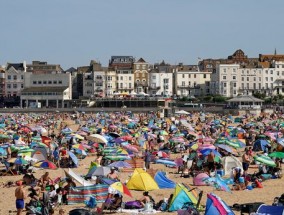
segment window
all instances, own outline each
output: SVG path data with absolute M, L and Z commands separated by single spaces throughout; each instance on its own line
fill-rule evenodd
M 223 86 L 226 87 L 227 87 L 227 83 L 223 83 Z
M 16 89 L 17 88 L 17 84 L 13 84 L 13 88 Z
M 11 75 L 9 75 L 7 76 L 8 80 L 11 80 Z
M 279 71 L 277 71 L 277 76 L 279 76 Z
M 226 69 L 224 67 L 223 72 L 226 73 Z
M 268 74 L 268 70 L 266 70 L 265 73 Z
M 120 80 L 123 80 L 123 76 L 120 76 Z
M 261 89 L 261 83 L 259 83 L 259 89 Z
M 247 77 L 247 81 L 249 81 L 249 77 Z
M 242 88 L 243 90 L 244 88 L 244 83 L 241 84 Z
M 182 86 L 185 86 L 185 81 L 182 81 Z
M 226 80 L 226 76 L 223 76 L 223 80 Z
M 42 81 L 38 81 L 38 84 L 42 84 Z
M 259 81 L 261 81 L 261 77 L 259 77 Z
M 244 74 L 244 70 L 242 70 L 242 74 Z
M 58 84 L 62 84 L 62 80 L 60 80 L 59 79 Z
M 7 84 L 7 89 L 10 89 L 11 88 L 11 84 Z
M 233 80 L 236 80 L 236 76 L 233 76 Z
M 236 83 L 233 83 L 233 87 L 236 87 Z
M 14 75 L 13 78 L 15 80 L 17 80 L 17 75 Z
M 21 77 L 22 81 L 24 78 L 24 76 L 22 74 Z
M 244 77 L 242 77 L 241 80 L 244 81 Z
M 33 84 L 36 85 L 38 83 L 35 81 L 33 81 Z
M 129 75 L 129 81 L 133 80 L 132 79 L 131 75 L 130 77 Z
M 136 82 L 140 82 L 140 80 L 138 79 L 136 79 Z
M 185 78 L 185 74 L 182 74 L 182 78 Z
M 43 84 L 47 84 L 47 81 L 43 81 Z
M 22 90 L 24 87 L 24 85 L 22 83 L 21 86 Z
M 235 91 L 234 89 L 233 94 L 237 94 L 236 89 Z
M 266 77 L 265 80 L 268 81 L 268 77 Z
M 254 81 L 256 81 L 256 77 L 254 77 Z
M 196 74 L 194 74 L 194 78 L 196 78 Z
M 270 74 L 273 74 L 273 70 L 270 70 Z
M 153 74 L 152 79 L 156 79 L 156 76 L 154 75 Z
M 271 77 L 270 80 L 273 81 L 273 77 Z
M 191 78 L 191 74 L 189 74 L 188 77 Z
M 129 88 L 132 88 L 132 84 L 130 82 L 129 84 Z
M 136 69 L 139 70 L 140 69 L 140 65 L 136 65 Z
M 123 83 L 120 83 L 120 88 L 123 88 Z
M 52 81 L 50 80 L 49 79 L 48 84 L 52 84 Z
M 247 89 L 249 89 L 249 83 L 247 83 Z
M 54 79 L 53 84 L 57 84 L 57 81 L 55 80 Z
M 142 65 L 142 69 L 145 70 L 146 69 L 146 65 Z
M 206 74 L 204 74 L 203 76 L 204 80 L 206 78 Z
M 234 68 L 233 67 L 233 72 L 236 73 L 236 69 Z

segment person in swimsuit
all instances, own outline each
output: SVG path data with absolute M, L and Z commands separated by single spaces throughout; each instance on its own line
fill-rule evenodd
M 120 181 L 118 176 L 116 172 L 115 173 L 115 168 L 113 167 L 111 167 L 111 172 L 106 176 L 109 178 L 113 180 L 115 180 Z
M 17 215 L 21 215 L 23 210 L 25 206 L 24 200 L 26 197 L 26 195 L 25 190 L 24 190 L 22 181 L 18 181 L 17 184 L 18 186 L 15 191 L 16 202 L 17 214 Z

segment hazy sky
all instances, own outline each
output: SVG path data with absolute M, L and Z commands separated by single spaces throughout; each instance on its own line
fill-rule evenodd
M 21 62 L 25 60 L 29 63 L 33 60 L 38 60 L 61 64 L 64 69 L 77 66 L 88 65 L 91 59 L 99 60 L 103 65 L 107 65 L 108 61 L 112 55 L 132 55 L 137 59 L 141 57 L 151 63 L 159 62 L 164 59 L 168 63 L 184 62 L 186 64 L 197 64 L 197 57 L 206 58 L 218 58 L 226 57 L 231 54 L 237 49 L 241 48 L 249 57 L 257 57 L 259 53 L 273 53 L 276 47 L 279 54 L 284 52 L 284 0 L 267 1 L 263 0 L 141 0 L 50 0 L 43 1 L 37 0 L 3 0 L 0 4 L 0 65 L 9 62 Z

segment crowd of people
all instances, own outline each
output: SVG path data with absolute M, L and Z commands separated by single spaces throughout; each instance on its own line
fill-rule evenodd
M 242 163 L 242 167 L 236 167 L 232 169 L 233 190 L 242 190 L 261 186 L 261 181 L 266 179 L 263 175 L 270 175 L 270 178 L 278 178 L 282 176 L 282 157 L 271 157 L 273 165 L 269 165 L 253 158 L 259 154 L 267 157 L 274 152 L 283 152 L 284 145 L 281 141 L 284 131 L 284 117 L 281 113 L 265 114 L 258 116 L 248 115 L 240 116 L 238 122 L 234 122 L 234 117 L 215 114 L 193 113 L 177 115 L 167 118 L 161 117 L 159 112 L 140 113 L 124 112 L 108 113 L 102 112 L 94 114 L 77 113 L 72 115 L 63 113 L 29 114 L 7 114 L 0 117 L 2 128 L 1 146 L 4 150 L 0 151 L 4 156 L 2 162 L 8 164 L 12 174 L 23 174 L 22 180 L 17 182 L 15 191 L 17 214 L 22 214 L 22 210 L 26 207 L 28 211 L 47 208 L 50 210 L 45 214 L 54 214 L 53 209 L 56 205 L 68 204 L 68 194 L 71 187 L 76 187 L 76 183 L 70 177 L 51 179 L 47 170 L 39 179 L 33 175 L 35 161 L 24 153 L 20 154 L 20 151 L 29 148 L 44 147 L 40 145 L 45 139 L 46 161 L 52 161 L 59 168 L 75 168 L 78 164 L 70 154 L 75 154 L 77 158 L 84 159 L 86 152 L 95 156 L 93 160 L 104 166 L 113 162 L 107 159 L 103 149 L 107 147 L 121 147 L 120 142 L 114 141 L 113 134 L 126 137 L 124 141 L 138 150 L 128 150 L 130 158 L 143 158 L 145 170 L 152 169 L 152 164 L 159 160 L 173 160 L 176 164 L 177 171 L 181 177 L 195 177 L 199 172 L 204 172 L 211 176 L 224 168 L 221 157 L 236 156 Z M 116 209 L 121 206 L 123 201 L 120 193 L 110 191 L 106 201 L 101 206 L 101 213 L 106 209 Z M 137 200 L 143 208 L 149 202 L 155 202 L 148 192 L 144 192 L 142 197 Z M 121 181 L 116 168 L 112 168 L 106 177 L 115 181 Z M 106 137 L 107 142 L 100 142 L 87 138 L 93 134 L 97 134 Z M 12 158 L 19 159 L 26 159 L 27 163 L 23 165 L 16 164 L 15 160 L 10 162 Z M 258 139 L 265 142 L 260 150 L 253 146 Z M 257 172 L 251 173 L 249 168 L 251 164 L 258 164 L 259 168 Z M 69 128 L 67 120 L 74 122 L 77 127 L 76 132 Z M 218 143 L 226 144 L 230 148 L 218 147 Z M 29 185 L 28 195 L 23 187 Z M 44 200 L 44 195 L 48 196 L 48 205 Z M 160 201 L 156 209 L 160 209 L 163 202 Z M 73 147 L 76 145 L 84 146 L 84 149 Z M 35 138 L 40 138 L 39 142 L 35 144 Z M 65 210 L 61 209 L 60 214 L 64 214 Z M 30 199 L 25 205 L 24 199 Z M 99 178 L 96 183 L 100 183 Z

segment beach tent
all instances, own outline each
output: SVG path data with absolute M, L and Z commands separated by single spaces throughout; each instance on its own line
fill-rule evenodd
M 234 215 L 234 213 L 227 205 L 223 200 L 214 194 L 212 193 L 208 194 L 207 193 L 207 197 L 206 206 L 205 215 L 210 215 L 214 214 L 223 215 Z
M 170 203 L 169 211 L 176 211 L 182 208 L 185 203 L 190 202 L 194 204 L 195 206 L 197 203 L 197 193 L 193 190 L 194 191 L 189 191 L 188 188 L 181 184 L 177 184 L 175 189 L 174 194 Z
M 200 173 L 194 177 L 193 180 L 193 184 L 196 186 L 208 186 L 204 180 L 204 179 L 210 177 L 205 173 Z
M 142 168 L 136 168 L 133 173 L 126 185 L 128 189 L 133 190 L 151 191 L 152 190 L 159 189 L 158 185 L 149 173 L 145 172 Z
M 47 160 L 47 151 L 45 147 L 35 147 L 31 157 L 34 159 L 39 160 L 39 161 L 42 160 Z
M 284 206 L 275 206 L 265 205 L 261 205 L 258 209 L 256 213 L 256 215 L 264 214 L 275 215 L 284 215 Z
M 158 185 L 160 189 L 176 188 L 174 187 L 176 186 L 175 182 L 172 181 L 166 177 L 166 173 L 164 172 L 158 171 L 155 175 L 154 179 Z
M 230 175 L 230 174 L 232 170 L 232 168 L 236 167 L 240 167 L 242 170 L 242 164 L 236 157 L 232 156 L 226 156 L 228 157 L 224 157 L 220 160 L 222 160 L 222 164 L 224 168 L 224 175 Z
M 253 146 L 253 151 L 265 151 L 267 145 L 269 145 L 269 142 L 267 140 L 263 139 L 260 139 L 256 140 Z

